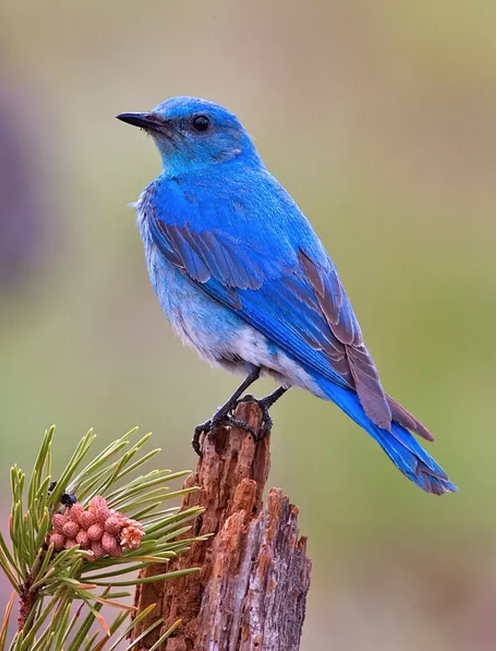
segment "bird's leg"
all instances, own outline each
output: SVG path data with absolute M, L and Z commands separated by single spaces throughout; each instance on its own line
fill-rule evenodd
M 214 430 L 217 427 L 222 424 L 230 425 L 244 429 L 250 433 L 256 440 L 257 434 L 246 422 L 231 418 L 230 413 L 238 403 L 240 397 L 247 388 L 259 378 L 261 370 L 259 367 L 255 367 L 225 403 L 217 411 L 212 418 L 201 424 L 196 427 L 192 441 L 192 446 L 196 453 L 201 457 L 201 449 L 200 440 L 202 435 Z
M 241 401 L 249 401 L 257 403 L 262 412 L 263 415 L 261 423 L 260 431 L 257 437 L 257 442 L 263 439 L 270 433 L 273 423 L 272 419 L 269 413 L 269 410 L 276 401 L 279 400 L 290 387 L 280 386 L 272 393 L 260 399 L 258 399 L 251 395 L 246 395 Z

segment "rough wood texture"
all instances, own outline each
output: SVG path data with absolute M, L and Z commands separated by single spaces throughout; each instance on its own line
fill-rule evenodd
M 147 575 L 196 566 L 201 568 L 200 574 L 194 574 L 160 583 L 138 585 L 135 604 L 141 610 L 153 603 L 158 604 L 149 618 L 134 632 L 136 637 L 160 615 L 165 619 L 164 631 L 180 617 L 182 624 L 174 636 L 168 639 L 162 651 L 298 651 L 310 580 L 311 562 L 306 555 L 306 539 L 298 535 L 297 519 L 298 508 L 292 505 L 280 489 L 271 488 L 265 506 L 262 497 L 270 466 L 269 437 L 255 445 L 250 435 L 241 430 L 220 428 L 212 437 L 206 437 L 196 471 L 187 478 L 185 486 L 200 486 L 201 490 L 185 496 L 182 507 L 201 505 L 206 510 L 196 522 L 194 534 L 215 534 L 208 541 L 194 544 L 191 550 L 167 566 L 155 566 L 147 571 Z M 258 429 L 261 415 L 255 403 L 242 403 L 237 409 L 236 417 L 243 419 Z M 153 631 L 142 643 L 141 650 L 149 649 L 161 633 Z

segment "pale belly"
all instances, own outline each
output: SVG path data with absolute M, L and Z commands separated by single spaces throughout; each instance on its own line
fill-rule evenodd
M 150 241 L 144 239 L 147 250 L 147 264 L 151 281 L 163 311 L 177 336 L 187 345 L 195 349 L 203 359 L 213 366 L 219 366 L 230 372 L 239 373 L 246 375 L 255 367 L 261 368 L 262 372 L 273 376 L 278 383 L 285 386 L 298 386 L 306 389 L 320 397 L 325 396 L 306 371 L 279 347 L 246 322 L 233 310 L 219 303 L 190 281 L 173 265 L 167 261 Z

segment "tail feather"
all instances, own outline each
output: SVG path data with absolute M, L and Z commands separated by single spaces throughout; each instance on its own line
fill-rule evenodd
M 417 434 L 426 440 L 431 441 L 435 440 L 433 436 L 426 427 L 403 407 L 392 398 L 391 396 L 387 395 L 387 402 L 391 410 L 392 415 L 392 419 L 402 426 L 406 429 Z
M 401 423 L 393 421 L 390 430 L 383 429 L 374 424 L 366 414 L 356 393 L 324 379 L 319 379 L 319 385 L 326 395 L 334 402 L 351 418 L 368 432 L 377 442 L 399 470 L 414 483 L 427 492 L 439 495 L 450 492 L 456 492 L 457 488 L 448 478 L 446 474 L 433 458 L 424 450 L 404 425 L 409 421 L 406 415 L 416 423 L 418 422 L 405 410 L 394 402 L 402 416 Z M 418 431 L 417 427 L 412 431 Z

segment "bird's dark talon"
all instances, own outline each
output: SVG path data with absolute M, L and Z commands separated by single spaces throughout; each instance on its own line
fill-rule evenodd
M 259 435 L 252 426 L 240 419 L 236 419 L 229 415 L 224 413 L 219 415 L 217 414 L 204 423 L 199 425 L 195 428 L 192 440 L 192 447 L 199 457 L 202 457 L 202 436 L 210 434 L 218 427 L 223 426 L 227 426 L 242 429 L 250 434 L 256 443 L 259 439 Z
M 199 457 L 202 457 L 201 443 L 201 439 L 202 435 L 210 432 L 212 428 L 212 421 L 210 418 L 209 420 L 195 427 L 194 434 L 192 440 L 192 447 Z
M 256 398 L 250 394 L 240 397 L 244 390 L 259 377 L 260 369 L 254 369 L 244 382 L 238 388 L 226 403 L 220 407 L 213 417 L 195 428 L 192 440 L 192 446 L 198 456 L 202 457 L 201 443 L 202 435 L 212 433 L 218 426 L 228 426 L 240 428 L 250 433 L 256 443 L 264 438 L 270 433 L 273 423 L 269 413 L 269 408 L 287 391 L 288 387 L 281 386 L 272 393 L 261 399 Z M 262 411 L 262 418 L 258 433 L 251 425 L 242 420 L 234 418 L 233 414 L 237 406 L 244 402 L 256 402 Z
M 267 437 L 270 433 L 273 425 L 273 421 L 267 409 L 262 422 L 258 439 L 260 441 Z
M 261 410 L 262 414 L 261 424 L 258 432 L 254 439 L 257 442 L 262 440 L 267 437 L 270 433 L 273 425 L 273 421 L 269 413 L 269 409 L 280 396 L 283 392 L 280 388 L 277 391 L 264 398 L 260 399 L 255 398 L 252 394 L 247 394 L 240 399 L 237 404 L 248 402 L 253 402 L 257 404 Z
M 250 425 L 246 422 L 242 420 L 233 418 L 229 416 L 226 420 L 227 424 L 233 427 L 241 429 L 245 431 L 251 435 L 255 442 L 259 441 L 258 440 L 259 436 L 255 429 Z

